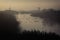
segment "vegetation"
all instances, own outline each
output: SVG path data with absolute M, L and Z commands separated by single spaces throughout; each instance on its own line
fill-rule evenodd
M 21 40 L 59 40 L 60 38 L 60 36 L 54 33 L 49 33 L 37 31 L 24 31 L 16 37 L 18 38 L 16 39 Z
M 60 35 L 58 35 L 54 33 L 49 33 L 37 31 L 36 30 L 32 31 L 24 31 L 21 33 L 22 32 L 18 33 L 19 31 L 18 26 L 19 24 L 14 16 L 8 12 L 6 12 L 2 11 L 1 13 L 0 11 L 0 39 L 3 40 L 60 40 Z

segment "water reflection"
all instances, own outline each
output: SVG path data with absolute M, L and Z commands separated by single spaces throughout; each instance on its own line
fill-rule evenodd
M 17 14 L 16 16 L 18 21 L 22 23 L 20 25 L 22 28 L 22 30 L 37 30 L 49 32 L 54 32 L 58 34 L 60 34 L 59 30 L 60 30 L 55 24 L 54 26 L 56 27 L 49 27 L 46 25 L 45 27 L 43 24 L 43 19 L 38 18 L 40 17 L 35 17 L 29 16 L 32 14 Z
M 23 29 L 29 30 L 32 29 L 37 29 L 35 28 L 40 29 L 38 28 L 40 25 L 41 28 L 42 24 L 42 20 L 40 21 L 41 20 L 37 17 L 37 19 L 35 19 L 36 17 L 31 17 L 30 14 L 18 14 L 17 16 L 17 20 L 21 22 L 21 27 L 22 25 Z M 37 21 L 39 22 L 34 22 Z M 38 27 L 37 27 L 37 26 L 38 26 Z

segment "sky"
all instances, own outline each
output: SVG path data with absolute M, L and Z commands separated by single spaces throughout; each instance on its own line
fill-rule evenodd
M 42 9 L 51 8 L 56 9 L 60 9 L 60 5 L 59 7 L 60 3 L 60 0 L 0 0 L 0 10 L 4 10 L 10 8 L 14 10 L 34 10 L 38 8 L 39 7 Z

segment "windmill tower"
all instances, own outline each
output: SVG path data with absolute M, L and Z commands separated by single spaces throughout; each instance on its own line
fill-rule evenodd
M 8 9 L 11 10 L 11 8 Z
M 40 7 L 38 7 L 38 11 L 40 11 Z

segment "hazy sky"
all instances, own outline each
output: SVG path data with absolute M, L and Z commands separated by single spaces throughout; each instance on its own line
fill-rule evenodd
M 26 10 L 37 9 L 37 7 L 39 7 L 43 9 L 44 8 L 53 8 L 58 9 L 56 8 L 60 9 L 60 5 L 59 7 L 60 3 L 60 0 L 0 0 L 0 10 L 7 9 L 11 7 L 11 9 L 18 10 Z

